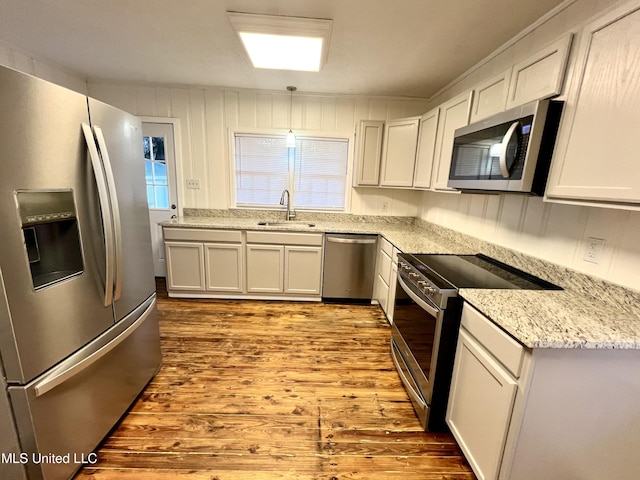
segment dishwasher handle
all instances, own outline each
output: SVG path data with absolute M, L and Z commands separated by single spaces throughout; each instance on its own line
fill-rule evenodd
M 373 244 L 377 243 L 377 238 L 345 238 L 341 237 L 327 236 L 326 238 L 327 242 L 333 243 L 352 244 Z

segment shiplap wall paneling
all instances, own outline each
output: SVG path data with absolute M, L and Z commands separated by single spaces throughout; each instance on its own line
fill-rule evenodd
M 635 289 L 640 285 L 640 246 L 637 241 L 637 233 L 640 229 L 640 212 L 636 212 L 543 202 L 542 198 L 513 195 L 476 195 L 464 194 L 457 196 L 428 192 L 423 200 L 428 205 L 423 211 L 422 217 L 426 220 L 496 244 L 540 258 Z M 605 243 L 600 259 L 597 264 L 584 259 L 590 238 L 602 239 Z
M 385 120 L 424 113 L 427 101 L 358 96 L 311 95 L 298 92 L 293 95 L 293 103 L 288 93 L 211 88 L 184 88 L 160 86 L 142 86 L 102 83 L 89 83 L 90 95 L 137 115 L 174 117 L 180 119 L 181 128 L 182 164 L 178 166 L 181 179 L 200 179 L 200 189 L 186 189 L 186 185 L 180 185 L 180 197 L 185 208 L 226 208 L 230 207 L 229 182 L 229 129 L 242 128 L 294 129 L 301 133 L 306 130 L 353 133 L 356 121 L 360 119 L 374 119 Z M 351 213 L 360 214 L 417 215 L 421 195 L 417 192 L 373 188 L 365 192 L 361 189 L 352 189 Z

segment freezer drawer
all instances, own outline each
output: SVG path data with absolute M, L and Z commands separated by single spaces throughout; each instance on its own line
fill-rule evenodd
M 155 294 L 128 317 L 67 360 L 25 386 L 11 386 L 9 390 L 23 452 L 28 453 L 29 461 L 26 466 L 30 479 L 61 480 L 70 478 L 82 465 L 82 461 L 94 459 L 89 455 L 121 417 L 159 368 L 161 360 Z M 39 454 L 63 456 L 60 463 L 38 462 Z

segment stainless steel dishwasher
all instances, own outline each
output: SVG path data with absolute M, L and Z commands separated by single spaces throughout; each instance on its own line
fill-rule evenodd
M 377 235 L 348 234 L 325 234 L 325 242 L 323 280 L 323 299 L 331 300 L 344 299 L 369 300 L 372 298 L 376 257 Z

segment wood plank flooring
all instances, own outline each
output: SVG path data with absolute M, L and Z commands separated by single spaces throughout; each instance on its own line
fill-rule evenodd
M 168 299 L 159 283 L 159 312 L 164 366 L 97 451 L 99 463 L 83 468 L 74 479 L 117 480 L 232 480 L 278 479 L 283 480 L 394 480 L 476 479 L 450 434 L 422 432 L 389 355 L 390 330 L 382 311 L 377 306 L 280 302 L 185 300 Z

